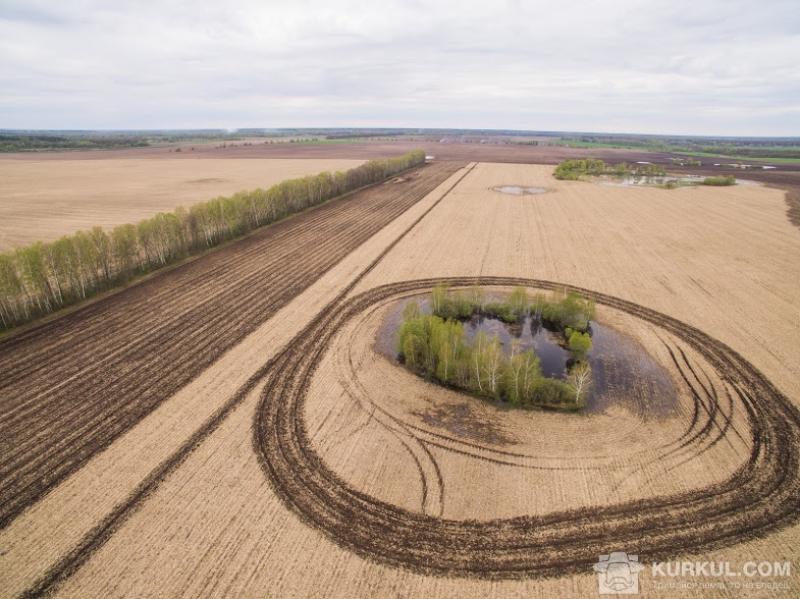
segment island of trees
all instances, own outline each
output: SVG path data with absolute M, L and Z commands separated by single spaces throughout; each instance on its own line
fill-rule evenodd
M 524 409 L 539 408 L 573 411 L 584 408 L 591 375 L 587 355 L 591 348 L 590 322 L 594 314 L 594 303 L 574 293 L 550 300 L 543 295 L 529 297 L 525 288 L 516 288 L 504 302 L 488 302 L 480 287 L 451 293 L 442 285 L 433 290 L 431 297 L 432 314 L 424 314 L 415 301 L 405 307 L 397 342 L 398 353 L 401 361 L 408 369 L 430 380 L 481 397 Z M 509 354 L 504 352 L 499 338 L 479 331 L 471 341 L 466 338 L 464 322 L 476 316 L 497 319 L 511 326 L 519 326 L 528 315 L 559 336 L 561 345 L 571 353 L 566 380 L 543 377 L 538 356 L 532 351 L 518 351 L 513 343 Z
M 577 160 L 567 160 L 560 163 L 554 171 L 554 178 L 561 180 L 586 180 L 592 177 L 603 176 L 608 176 L 620 178 L 641 178 L 646 179 L 658 177 L 658 187 L 669 189 L 681 187 L 698 185 L 717 186 L 728 186 L 737 184 L 735 177 L 727 175 L 713 176 L 695 180 L 690 178 L 672 177 L 664 178 L 668 176 L 662 166 L 651 164 L 635 164 L 621 163 L 614 165 L 610 165 L 601 160 L 595 159 L 579 159 Z
M 562 161 L 556 168 L 554 172 L 555 179 L 566 180 L 579 180 L 594 176 L 608 175 L 620 177 L 648 177 L 665 176 L 666 172 L 661 166 L 653 164 L 629 164 L 624 162 L 614 165 L 610 165 L 599 159 L 578 159 Z
M 187 209 L 180 207 L 169 213 L 160 213 L 137 224 L 119 225 L 109 232 L 99 227 L 69 235 L 51 243 L 39 242 L 0 254 L 0 330 L 9 328 L 86 299 L 102 291 L 124 283 L 135 277 L 195 254 L 348 192 L 383 180 L 409 168 L 424 163 L 425 151 L 414 151 L 395 158 L 369 161 L 345 172 L 331 172 L 284 181 L 271 187 L 218 198 L 196 204 Z

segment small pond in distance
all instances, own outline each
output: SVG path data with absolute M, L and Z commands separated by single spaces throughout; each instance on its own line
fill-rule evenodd
M 525 195 L 537 195 L 546 193 L 548 189 L 542 187 L 511 185 L 504 185 L 491 188 L 494 191 L 501 193 L 520 196 Z

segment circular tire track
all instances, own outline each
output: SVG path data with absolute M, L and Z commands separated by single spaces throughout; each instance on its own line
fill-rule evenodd
M 334 542 L 366 558 L 426 574 L 491 578 L 519 578 L 585 572 L 600 554 L 618 548 L 661 560 L 677 554 L 728 546 L 791 524 L 800 514 L 800 412 L 757 369 L 731 348 L 689 325 L 639 305 L 586 289 L 547 281 L 502 277 L 468 277 L 445 279 L 449 285 L 522 285 L 543 289 L 577 291 L 601 304 L 623 311 L 669 331 L 700 353 L 735 392 L 747 413 L 752 447 L 748 461 L 723 482 L 683 494 L 580 510 L 479 522 L 443 519 L 405 510 L 353 489 L 329 469 L 311 445 L 301 415 L 310 380 L 331 339 L 344 324 L 371 305 L 397 294 L 429 288 L 442 280 L 428 279 L 385 285 L 343 301 L 314 320 L 270 369 L 268 382 L 262 395 L 254 428 L 254 443 L 261 465 L 278 495 L 304 522 L 327 535 Z

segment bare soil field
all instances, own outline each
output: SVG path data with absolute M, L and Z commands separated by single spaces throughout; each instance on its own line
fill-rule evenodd
M 399 140 L 343 143 L 297 143 L 216 146 L 210 145 L 196 146 L 194 151 L 175 153 L 174 148 L 160 147 L 133 148 L 116 150 L 96 150 L 65 152 L 43 152 L 35 154 L 37 160 L 46 161 L 57 160 L 162 159 L 189 160 L 198 159 L 368 159 L 394 156 L 407 151 L 422 148 L 429 154 L 441 160 L 453 160 L 522 163 L 556 164 L 564 159 L 589 156 L 612 162 L 644 160 L 669 162 L 670 154 L 616 149 L 579 149 L 560 146 L 535 146 L 506 144 L 450 143 L 407 141 Z M 10 153 L 0 156 L 0 161 L 31 160 L 31 153 Z
M 107 228 L 120 224 L 133 223 L 160 212 L 248 189 L 266 188 L 283 180 L 327 171 L 346 170 L 358 165 L 362 161 L 332 158 L 314 159 L 226 160 L 211 159 L 200 162 L 147 158 L 115 159 L 110 156 L 89 162 L 75 158 L 84 153 L 60 153 L 61 159 L 54 159 L 48 154 L 27 155 L 24 159 L 10 160 L 0 156 L 0 251 L 36 241 L 51 241 L 63 235 L 97 225 Z
M 392 141 L 357 141 L 342 143 L 289 143 L 244 145 L 233 144 L 222 147 L 212 144 L 196 146 L 194 151 L 174 152 L 174 147 L 149 147 L 112 150 L 97 150 L 36 153 L 36 160 L 92 160 L 148 158 L 189 160 L 201 158 L 210 159 L 277 159 L 368 159 L 393 156 L 419 148 L 441 160 L 455 160 L 510 163 L 556 164 L 564 159 L 590 157 L 602 159 L 611 163 L 622 162 L 650 161 L 661 164 L 671 164 L 671 158 L 686 158 L 679 154 L 641 150 L 606 148 L 573 148 L 555 145 L 524 145 L 505 143 L 469 143 L 458 141 L 408 141 L 399 139 Z M 776 171 L 749 171 L 769 176 L 800 171 L 800 164 L 781 164 Z M 0 160 L 31 160 L 31 153 L 7 153 L 0 156 Z M 715 173 L 735 172 L 742 173 L 741 169 L 713 167 Z M 726 160 L 715 158 L 701 158 L 706 167 Z
M 800 561 L 800 366 L 795 359 L 800 335 L 800 236 L 786 218 L 783 191 L 754 185 L 719 188 L 622 188 L 553 180 L 549 166 L 481 163 L 426 166 L 409 182 L 379 186 L 305 214 L 0 346 L 0 368 L 13 374 L 3 398 L 12 455 L 3 505 L 14 500 L 0 535 L 0 596 L 53 592 L 56 596 L 497 597 L 597 596 L 597 575 L 590 569 L 600 554 L 628 550 L 645 563 L 659 559 Z M 598 320 L 626 335 L 665 369 L 678 389 L 675 412 L 653 419 L 614 404 L 598 414 L 514 413 L 423 381 L 383 357 L 375 348 L 376 330 L 395 301 L 428 291 L 438 280 L 506 289 L 515 284 L 548 291 L 574 287 L 598 302 Z M 731 589 L 658 590 L 647 569 L 640 577 L 645 596 L 733 596 Z M 502 185 L 545 187 L 549 193 L 516 197 L 491 190 Z M 795 596 L 800 580 L 794 568 L 786 590 L 749 591 L 748 596 Z M 41 486 L 38 481 L 60 460 L 71 466 Z M 74 422 L 91 436 L 76 446 Z
M 239 242 L 71 314 L 0 343 L 2 414 L 0 418 L 0 524 L 3 524 L 175 392 L 357 246 L 420 199 L 458 167 L 448 162 L 415 171 L 401 183 L 389 183 L 357 193 L 262 230 Z
M 230 160 L 243 159 L 293 160 L 304 159 L 327 160 L 365 160 L 392 156 L 421 147 L 439 160 L 537 164 L 557 164 L 565 159 L 590 157 L 601 159 L 609 163 L 647 161 L 668 166 L 671 172 L 684 172 L 709 176 L 727 174 L 758 181 L 786 191 L 786 214 L 792 223 L 800 228 L 800 165 L 782 164 L 778 169 L 766 171 L 752 170 L 744 171 L 726 166 L 716 167 L 712 165 L 721 159 L 702 159 L 703 165 L 689 170 L 671 165 L 672 158 L 686 158 L 673 153 L 601 148 L 593 149 L 545 145 L 538 146 L 503 144 L 416 142 L 395 141 L 391 142 L 360 142 L 333 144 L 293 143 L 240 145 L 198 144 L 194 151 L 175 153 L 173 147 L 159 147 L 69 152 L 42 152 L 36 154 L 36 161 L 69 161 L 162 160 L 223 159 Z M 0 156 L 0 172 L 3 168 L 3 161 L 31 161 L 31 153 L 10 153 Z M 23 223 L 23 229 L 27 229 L 30 223 Z M 4 247 L 0 236 L 0 250 Z

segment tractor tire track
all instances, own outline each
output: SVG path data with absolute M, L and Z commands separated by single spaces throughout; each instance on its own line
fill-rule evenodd
M 449 285 L 523 285 L 536 288 L 572 290 L 666 330 L 700 354 L 737 393 L 747 415 L 753 443 L 746 463 L 721 482 L 685 493 L 584 510 L 559 512 L 540 517 L 520 517 L 481 522 L 448 520 L 405 510 L 353 489 L 328 468 L 305 433 L 302 407 L 316 367 L 337 331 L 363 311 L 394 295 L 433 287 L 439 280 L 419 280 L 381 286 L 356 296 L 309 325 L 270 370 L 256 417 L 254 443 L 263 469 L 278 495 L 297 516 L 338 544 L 368 559 L 426 574 L 500 579 L 558 575 L 586 571 L 609 546 L 622 546 L 654 559 L 732 545 L 788 525 L 800 517 L 800 412 L 761 373 L 734 350 L 687 324 L 631 302 L 582 288 L 552 282 L 508 277 L 465 277 L 445 280 Z M 719 406 L 706 404 L 698 397 L 709 417 L 699 431 L 705 439 L 713 425 Z M 715 394 L 707 394 L 705 401 L 715 402 Z

